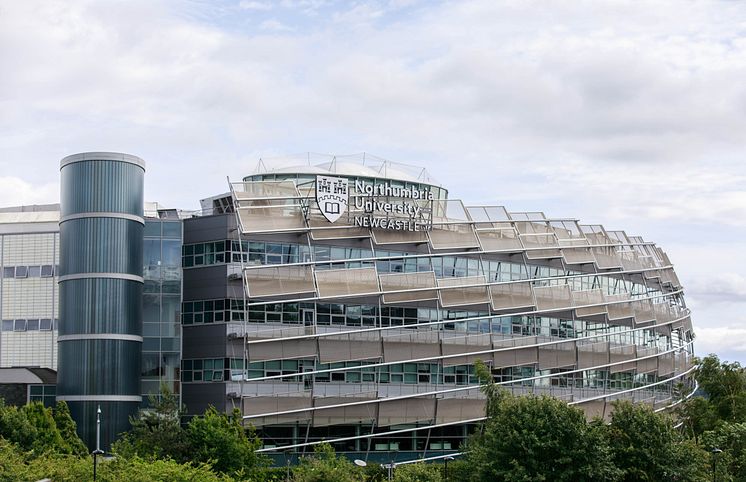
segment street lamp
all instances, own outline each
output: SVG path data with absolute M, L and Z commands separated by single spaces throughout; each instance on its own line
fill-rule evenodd
M 448 456 L 444 458 L 444 482 L 447 482 L 448 480 L 448 462 L 452 460 L 454 460 L 454 458 L 450 456 Z
M 713 482 L 716 482 L 716 467 L 717 455 L 723 452 L 722 451 L 722 450 L 718 448 L 715 448 L 711 451 L 713 455 Z
M 97 480 L 97 456 L 105 453 L 100 449 L 100 432 L 101 416 L 102 410 L 101 412 L 100 404 L 97 409 L 96 416 L 96 449 L 92 452 L 93 458 L 93 478 L 94 482 Z

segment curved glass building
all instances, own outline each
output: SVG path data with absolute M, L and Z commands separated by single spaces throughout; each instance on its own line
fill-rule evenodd
M 453 197 L 424 171 L 372 158 L 350 162 L 337 157 L 324 163 L 261 169 L 231 186 L 231 193 L 202 202 L 213 212 L 184 220 L 182 394 L 190 413 L 198 413 L 210 403 L 223 409 L 240 408 L 246 421 L 256 426 L 265 444 L 262 450 L 279 458 L 308 451 L 323 440 L 356 457 L 401 461 L 453 452 L 484 417 L 484 402 L 472 366 L 477 359 L 489 364 L 495 381 L 515 393 L 553 394 L 593 416 L 609 416 L 613 400 L 628 399 L 664 410 L 679 402 L 679 383 L 688 384 L 692 365 L 692 328 L 681 285 L 666 254 L 652 242 L 598 225 L 548 217 L 540 212 L 509 212 L 504 206 L 468 206 Z
M 101 430 L 102 447 L 106 450 L 117 435 L 129 428 L 128 417 L 135 413 L 141 401 L 140 374 L 142 339 L 143 255 L 143 191 L 144 161 L 134 156 L 118 153 L 96 152 L 70 155 L 61 161 L 60 238 L 58 368 L 57 400 L 66 400 L 78 425 L 78 432 L 90 448 L 94 448 L 96 436 L 96 409 L 100 406 L 103 412 Z

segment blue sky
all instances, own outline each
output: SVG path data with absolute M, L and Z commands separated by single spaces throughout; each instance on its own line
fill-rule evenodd
M 546 2 L 486 0 L 443 2 L 407 0 L 333 2 L 320 0 L 167 1 L 0 1 L 0 206 L 58 201 L 58 160 L 71 153 L 93 150 L 124 151 L 147 160 L 146 198 L 171 206 L 196 210 L 198 199 L 226 190 L 226 176 L 237 178 L 252 171 L 260 158 L 310 151 L 334 154 L 365 152 L 396 161 L 423 166 L 455 196 L 471 203 L 503 204 L 513 211 L 540 210 L 553 217 L 574 217 L 658 242 L 669 254 L 684 284 L 698 335 L 696 351 L 746 363 L 746 135 L 746 6 L 739 2 L 669 1 L 564 1 Z

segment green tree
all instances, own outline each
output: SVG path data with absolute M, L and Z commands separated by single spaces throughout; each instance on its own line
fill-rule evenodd
M 481 435 L 474 436 L 467 444 L 467 461 L 472 467 L 472 479 L 484 481 L 588 481 L 615 480 L 619 474 L 612 462 L 609 449 L 603 435 L 603 425 L 599 423 L 588 424 L 583 412 L 555 398 L 530 396 L 515 397 L 499 389 L 493 382 L 485 365 L 478 361 L 476 372 L 482 384 L 482 390 L 487 396 L 487 418 Z
M 710 401 L 702 397 L 698 396 L 684 401 L 677 410 L 676 414 L 682 422 L 685 434 L 698 442 L 701 435 L 708 430 L 713 430 L 719 422 L 718 415 Z
M 88 453 L 87 448 L 83 442 L 79 437 L 76 430 L 76 424 L 72 417 L 68 406 L 65 401 L 57 401 L 53 411 L 53 416 L 57 427 L 64 442 L 67 447 L 65 453 L 83 456 Z
M 716 463 L 719 469 L 718 472 L 721 480 L 726 480 L 726 476 L 731 477 L 735 480 L 741 481 L 746 480 L 746 423 L 732 423 L 724 422 L 717 429 L 706 432 L 702 435 L 702 444 L 711 455 L 711 457 L 717 457 Z M 718 454 L 712 454 L 714 449 L 719 449 L 723 451 Z
M 719 419 L 729 422 L 746 422 L 746 372 L 737 361 L 733 363 L 721 362 L 717 355 L 712 354 L 699 361 L 695 372 L 695 376 L 701 388 L 706 392 L 713 407 Z
M 404 465 L 397 466 L 394 472 L 394 481 L 399 482 L 442 482 L 442 464 L 413 463 Z
M 68 448 L 61 435 L 56 425 L 51 409 L 47 408 L 40 402 L 33 402 L 22 407 L 20 411 L 25 415 L 29 422 L 35 428 L 35 438 L 32 444 L 33 449 L 40 452 L 49 451 L 56 453 L 69 453 Z
M 235 408 L 231 416 L 220 413 L 213 407 L 209 407 L 203 416 L 193 418 L 188 424 L 185 432 L 189 448 L 189 459 L 200 462 L 212 462 L 215 470 L 228 474 L 254 471 L 266 465 L 268 459 L 254 452 L 261 446 L 261 442 L 256 436 L 253 429 L 245 430 L 242 424 L 242 419 L 239 410 Z
M 149 400 L 151 408 L 139 411 L 137 416 L 130 419 L 132 429 L 123 435 L 113 446 L 113 453 L 127 457 L 137 455 L 141 457 L 156 458 L 169 458 L 179 461 L 188 461 L 190 454 L 190 446 L 184 429 L 181 424 L 181 418 L 183 414 L 183 408 L 180 404 L 178 396 L 172 393 L 165 386 L 161 388 L 160 396 L 150 395 Z
M 360 481 L 364 478 L 362 472 L 346 458 L 342 456 L 337 456 L 332 446 L 326 443 L 322 443 L 314 447 L 314 454 L 306 457 L 301 458 L 298 465 L 292 471 L 294 482 L 349 482 Z
M 606 431 L 614 462 L 617 467 L 623 471 L 623 481 L 700 480 L 706 470 L 707 455 L 702 448 L 690 443 L 686 443 L 676 431 L 670 418 L 656 413 L 647 405 L 632 403 L 628 401 L 618 401 L 613 403 L 614 408 L 611 417 L 611 421 Z
M 30 422 L 25 412 L 17 407 L 5 405 L 4 400 L 0 399 L 0 437 L 18 445 L 23 450 L 31 450 L 37 437 L 37 430 Z

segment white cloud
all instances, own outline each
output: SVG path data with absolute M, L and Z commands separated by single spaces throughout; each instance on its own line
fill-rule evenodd
M 503 203 L 511 210 L 543 210 L 551 215 L 577 217 L 658 241 L 669 251 L 698 311 L 693 314 L 697 329 L 720 326 L 728 315 L 723 306 L 741 296 L 746 260 L 739 247 L 746 235 L 746 168 L 743 162 L 746 126 L 746 10 L 732 2 L 535 1 L 396 2 L 334 3 L 321 0 L 249 1 L 219 7 L 211 2 L 139 1 L 103 4 L 86 0 L 31 1 L 5 3 L 0 10 L 0 172 L 13 177 L 0 197 L 1 205 L 55 201 L 59 158 L 84 150 L 117 150 L 139 155 L 147 160 L 146 197 L 170 206 L 196 208 L 198 199 L 226 190 L 225 175 L 237 178 L 251 170 L 259 157 L 294 152 L 369 152 L 399 161 L 423 165 L 456 196 L 475 202 Z
M 242 0 L 238 3 L 240 8 L 246 10 L 250 10 L 267 11 L 272 9 L 272 5 L 270 2 L 266 2 L 249 0 Z

